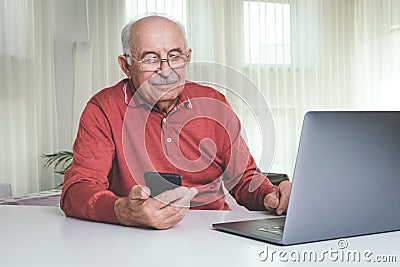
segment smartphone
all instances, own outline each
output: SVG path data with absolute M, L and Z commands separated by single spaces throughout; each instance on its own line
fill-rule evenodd
M 182 185 L 182 180 L 181 175 L 172 173 L 149 172 L 148 172 L 144 173 L 144 178 L 146 186 L 150 188 L 151 192 L 150 196 L 154 197 L 161 193 L 165 191 L 174 189 Z

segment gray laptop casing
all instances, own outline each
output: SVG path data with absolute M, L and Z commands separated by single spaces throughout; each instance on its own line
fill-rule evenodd
M 391 231 L 400 230 L 400 213 L 397 209 L 400 205 L 400 112 L 370 111 L 316 111 L 305 114 L 296 163 L 290 200 L 284 228 L 283 236 L 278 237 L 255 230 L 261 224 L 268 225 L 269 219 L 217 224 L 212 224 L 216 228 L 228 232 L 285 245 Z

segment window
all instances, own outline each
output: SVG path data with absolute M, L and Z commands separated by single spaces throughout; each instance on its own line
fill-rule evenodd
M 168 15 L 178 20 L 186 27 L 186 0 L 150 0 L 146 1 L 140 0 L 125 0 L 126 22 L 127 22 L 136 17 L 148 13 L 152 13 L 152 12 L 164 14 Z
M 286 3 L 278 3 L 251 1 L 243 1 L 244 21 L 244 46 L 245 50 L 244 57 L 244 62 L 247 64 L 291 64 L 292 53 L 291 52 L 291 37 L 290 4 Z

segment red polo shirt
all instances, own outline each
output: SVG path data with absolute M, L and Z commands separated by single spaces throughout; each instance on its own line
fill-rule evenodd
M 229 205 L 225 202 L 224 186 L 239 204 L 253 210 L 264 210 L 263 200 L 266 195 L 276 189 L 259 171 L 240 133 L 240 123 L 224 96 L 212 88 L 193 83 L 187 82 L 174 109 L 166 114 L 153 107 L 131 88 L 126 79 L 113 86 L 103 90 L 91 98 L 82 114 L 76 139 L 73 147 L 74 157 L 71 168 L 66 172 L 60 203 L 65 215 L 99 221 L 117 223 L 114 213 L 114 203 L 120 197 L 128 196 L 133 185 L 144 184 L 143 178 L 144 172 L 151 171 L 178 173 L 182 175 L 182 186 L 196 187 L 199 191 L 191 203 L 191 209 L 229 209 Z

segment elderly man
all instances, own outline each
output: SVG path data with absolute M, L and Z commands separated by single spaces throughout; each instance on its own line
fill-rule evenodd
M 72 167 L 66 172 L 60 206 L 67 216 L 126 225 L 166 229 L 171 227 L 183 219 L 189 209 L 230 209 L 225 199 L 222 183 L 238 203 L 252 210 L 273 210 L 280 215 L 287 209 L 291 183 L 286 181 L 275 187 L 260 173 L 240 133 L 240 124 L 224 96 L 212 88 L 185 81 L 186 65 L 190 62 L 192 51 L 187 45 L 183 27 L 178 23 L 162 16 L 148 16 L 126 25 L 122 32 L 122 43 L 124 54 L 118 57 L 119 64 L 127 78 L 112 87 L 102 90 L 89 101 L 82 115 L 76 140 L 73 147 L 74 157 Z M 182 175 L 182 186 L 164 192 L 154 198 L 150 196 L 150 189 L 144 185 L 143 174 L 149 171 L 176 173 Z M 253 182 L 257 187 L 251 188 Z

